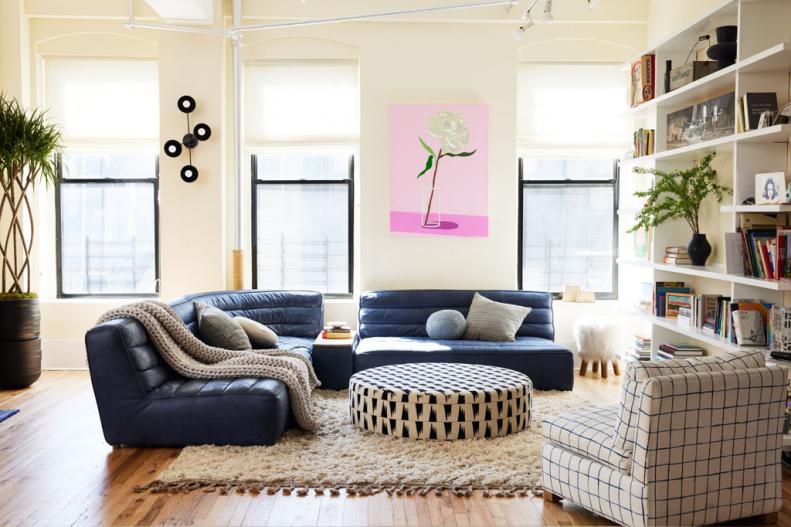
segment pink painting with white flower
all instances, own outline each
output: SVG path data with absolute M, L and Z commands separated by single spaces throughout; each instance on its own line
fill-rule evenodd
M 488 237 L 488 105 L 433 105 L 399 104 L 390 106 L 390 232 L 397 233 L 473 237 Z

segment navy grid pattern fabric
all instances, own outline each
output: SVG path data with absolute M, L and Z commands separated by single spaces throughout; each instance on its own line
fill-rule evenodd
M 357 427 L 383 435 L 416 439 L 448 440 L 497 437 L 521 431 L 531 424 L 532 383 L 527 376 L 509 369 L 478 365 L 447 363 L 415 363 L 379 367 L 361 371 L 352 376 L 349 386 L 349 399 L 351 420 Z
M 717 523 L 775 512 L 782 507 L 782 470 L 780 460 L 782 449 L 783 419 L 787 394 L 788 370 L 782 367 L 699 373 L 658 377 L 647 382 L 642 393 L 634 455 L 633 479 L 650 488 L 651 505 L 648 509 L 648 523 L 659 525 L 697 525 Z
M 650 361 L 632 361 L 627 366 L 622 386 L 621 409 L 618 422 L 615 428 L 615 438 L 614 447 L 620 450 L 627 451 L 633 451 L 640 401 L 640 395 L 646 380 L 659 376 L 697 372 L 730 370 L 763 367 L 765 363 L 765 357 L 761 351 L 740 352 L 723 353 L 712 356 L 670 360 Z
M 626 474 L 630 474 L 631 460 L 631 452 L 620 450 L 614 447 L 613 429 L 618 419 L 619 404 L 607 406 L 597 407 L 584 407 L 570 413 L 559 416 L 546 417 L 542 421 L 542 434 L 545 440 L 616 469 Z
M 645 525 L 648 502 L 648 488 L 620 471 L 551 443 L 545 443 L 542 449 L 542 486 L 553 493 L 619 524 L 640 527 Z

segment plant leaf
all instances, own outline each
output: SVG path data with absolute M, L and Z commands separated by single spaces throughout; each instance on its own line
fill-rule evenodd
M 442 154 L 440 157 L 448 156 L 451 157 L 467 157 L 471 156 L 477 152 L 477 149 L 469 152 L 452 153 L 448 152 Z
M 428 156 L 425 167 L 417 176 L 418 179 L 422 176 L 432 168 L 434 159 L 434 155 L 433 154 Z
M 418 136 L 420 143 L 427 152 L 432 156 L 436 156 L 435 152 L 434 151 L 422 138 Z

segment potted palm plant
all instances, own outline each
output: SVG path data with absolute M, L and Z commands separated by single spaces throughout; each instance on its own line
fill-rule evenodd
M 709 153 L 691 168 L 679 170 L 665 171 L 640 167 L 635 168 L 636 173 L 655 175 L 654 184 L 646 191 L 635 192 L 635 196 L 646 200 L 645 207 L 636 215 L 636 222 L 629 232 L 657 226 L 669 220 L 684 220 L 692 230 L 692 238 L 689 242 L 687 249 L 692 265 L 703 266 L 713 250 L 704 233 L 700 233 L 700 209 L 702 202 L 712 195 L 720 203 L 724 196 L 733 192 L 730 188 L 717 183 L 717 172 L 710 166 L 716 153 Z
M 41 369 L 40 314 L 37 295 L 31 292 L 31 255 L 35 233 L 31 194 L 37 184 L 54 182 L 57 176 L 54 155 L 60 151 L 61 136 L 56 126 L 48 122 L 43 111 L 25 111 L 16 100 L 0 94 L 0 266 L 0 375 L 0 389 L 27 387 L 38 379 Z

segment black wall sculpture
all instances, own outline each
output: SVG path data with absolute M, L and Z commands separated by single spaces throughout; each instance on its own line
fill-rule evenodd
M 188 183 L 191 183 L 197 180 L 199 173 L 198 169 L 192 164 L 192 151 L 200 142 L 208 140 L 211 136 L 211 129 L 206 123 L 198 123 L 191 130 L 190 119 L 190 115 L 196 108 L 195 98 L 185 95 L 178 99 L 177 105 L 180 111 L 186 114 L 187 120 L 187 132 L 180 141 L 173 139 L 167 141 L 164 145 L 165 154 L 173 158 L 178 157 L 182 152 L 182 146 L 186 148 L 189 154 L 189 164 L 183 166 L 180 172 L 182 180 Z

